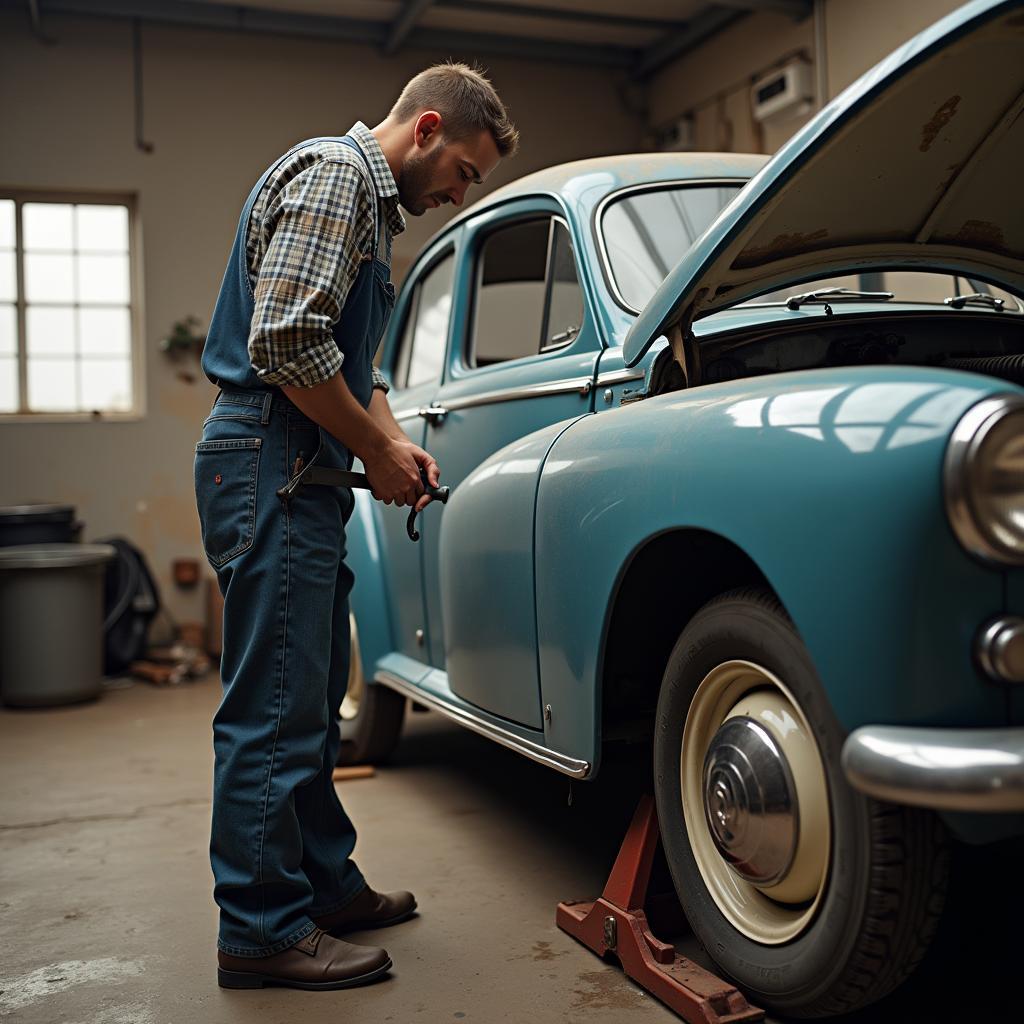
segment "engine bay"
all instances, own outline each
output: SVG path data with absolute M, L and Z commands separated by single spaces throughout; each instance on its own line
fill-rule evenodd
M 777 323 L 768 328 L 706 337 L 698 341 L 688 337 L 685 346 L 686 374 L 668 349 L 660 356 L 652 377 L 651 396 L 688 387 L 803 369 L 892 364 L 956 369 L 993 376 L 1024 387 L 1024 316 L 1013 313 L 968 313 L 969 318 L 945 310 L 932 314 L 916 312 L 836 316 L 823 321 L 782 326 Z

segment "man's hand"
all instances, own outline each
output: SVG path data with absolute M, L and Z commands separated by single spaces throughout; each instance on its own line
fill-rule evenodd
M 425 495 L 420 472 L 421 467 L 433 487 L 439 484 L 438 466 L 429 454 L 409 440 L 392 416 L 385 394 L 375 389 L 368 410 L 363 408 L 352 395 L 341 373 L 337 373 L 327 381 L 309 388 L 282 385 L 281 391 L 306 415 L 345 445 L 362 461 L 375 498 L 388 504 L 415 505 L 420 512 L 431 500 Z
M 372 454 L 367 454 L 363 459 L 366 474 L 371 485 L 374 498 L 388 504 L 394 503 L 398 506 L 415 505 L 418 512 L 432 500 L 424 492 L 420 471 L 421 467 L 433 487 L 439 485 L 439 470 L 436 462 L 426 451 L 407 440 L 388 438 L 384 446 Z

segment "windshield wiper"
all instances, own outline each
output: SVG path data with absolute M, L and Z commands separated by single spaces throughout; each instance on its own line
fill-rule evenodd
M 993 295 L 977 292 L 972 294 L 952 296 L 944 299 L 944 303 L 955 309 L 960 309 L 969 304 L 987 307 L 1001 312 L 1005 307 L 1004 300 Z
M 797 310 L 802 304 L 814 302 L 822 302 L 826 304 L 837 301 L 886 301 L 895 297 L 893 292 L 876 292 L 860 291 L 844 288 L 828 288 L 789 296 L 785 302 L 788 309 Z

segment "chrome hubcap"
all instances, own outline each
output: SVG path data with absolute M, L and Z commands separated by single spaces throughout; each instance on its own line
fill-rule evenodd
M 720 854 L 742 878 L 756 885 L 769 886 L 780 880 L 793 864 L 799 833 L 798 806 L 789 765 L 770 733 L 752 718 L 741 716 L 729 720 L 718 730 L 705 756 L 703 776 L 705 814 L 712 838 Z
M 773 945 L 792 941 L 809 926 L 827 889 L 830 858 L 831 832 L 827 782 L 814 731 L 792 693 L 773 672 L 752 662 L 733 660 L 714 667 L 695 690 L 684 727 L 680 756 L 681 809 L 695 863 L 716 906 L 737 930 L 756 942 Z

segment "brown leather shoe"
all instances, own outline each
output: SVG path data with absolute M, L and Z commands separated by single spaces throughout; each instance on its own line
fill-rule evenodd
M 333 935 L 355 930 L 386 927 L 408 919 L 415 912 L 417 905 L 412 893 L 404 891 L 388 893 L 377 893 L 368 886 L 342 909 L 313 919 L 316 925 Z
M 264 957 L 237 957 L 218 950 L 218 982 L 221 988 L 248 989 L 276 986 L 315 990 L 331 990 L 366 984 L 384 975 L 392 966 L 392 960 L 384 949 L 351 944 L 332 938 L 318 928 L 297 943 L 279 953 Z

